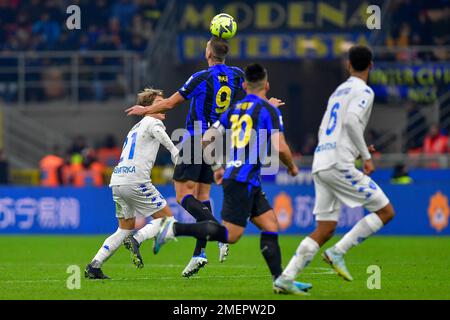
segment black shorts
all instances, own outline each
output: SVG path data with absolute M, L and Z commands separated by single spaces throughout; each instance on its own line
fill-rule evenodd
M 184 159 L 184 154 L 185 148 L 189 148 L 189 145 L 186 143 L 190 143 L 190 156 L 188 153 L 188 161 L 183 161 L 175 166 L 173 177 L 173 180 L 181 182 L 190 180 L 195 182 L 207 184 L 212 184 L 214 181 L 214 175 L 210 165 L 206 164 L 203 159 L 203 155 L 201 145 L 201 138 L 197 137 L 195 138 L 191 136 L 183 141 L 183 145 L 180 151 L 180 159 Z M 195 152 L 195 144 L 199 144 L 199 147 L 197 147 Z
M 261 187 L 256 187 L 246 183 L 239 182 L 234 180 L 227 179 L 222 182 L 224 196 L 221 217 L 224 221 L 232 223 L 239 226 L 245 227 L 249 218 L 256 217 L 272 209 Z

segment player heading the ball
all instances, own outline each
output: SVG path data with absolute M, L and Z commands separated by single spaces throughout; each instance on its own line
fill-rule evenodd
M 224 243 L 237 243 L 242 236 L 249 220 L 261 230 L 260 243 L 260 249 L 274 281 L 281 274 L 282 270 L 280 247 L 278 241 L 278 223 L 274 212 L 262 189 L 261 182 L 261 161 L 253 162 L 250 154 L 267 154 L 268 149 L 272 144 L 276 146 L 276 153 L 281 161 L 286 165 L 291 176 L 297 176 L 298 168 L 293 160 L 291 152 L 284 138 L 284 129 L 280 111 L 267 100 L 266 96 L 269 86 L 267 70 L 258 64 L 246 66 L 244 88 L 247 94 L 245 98 L 229 108 L 211 128 L 204 134 L 203 143 L 205 149 L 213 141 L 213 137 L 226 135 L 228 129 L 231 133 L 232 141 L 225 153 L 226 157 L 225 169 L 220 162 L 213 165 L 215 181 L 223 186 L 223 205 L 221 213 L 222 225 L 212 220 L 192 224 L 178 223 L 172 218 L 165 219 L 156 238 L 154 250 L 156 254 L 165 242 L 178 236 L 191 236 L 204 241 L 218 241 Z M 302 292 L 312 287 L 308 284 L 295 283 Z M 263 129 L 270 133 L 262 137 L 257 133 Z

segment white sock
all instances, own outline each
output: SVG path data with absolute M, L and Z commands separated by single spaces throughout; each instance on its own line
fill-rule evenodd
M 371 213 L 362 219 L 348 232 L 344 236 L 340 241 L 336 243 L 334 247 L 336 248 L 338 252 L 344 254 L 351 248 L 357 245 L 363 241 L 371 235 L 376 232 L 383 227 L 383 223 L 379 217 L 376 213 Z
M 134 236 L 134 237 L 138 242 L 140 244 L 146 240 L 150 239 L 154 237 L 155 237 L 158 232 L 162 218 L 158 218 L 151 221 L 138 231 Z
M 286 279 L 290 280 L 294 280 L 299 272 L 301 271 L 308 265 L 320 248 L 317 242 L 309 237 L 305 237 L 307 238 L 303 239 L 297 249 L 295 255 L 291 259 L 289 263 L 283 272 L 282 276 Z
M 114 254 L 114 253 L 121 245 L 123 241 L 127 236 L 133 232 L 133 230 L 127 230 L 119 228 L 118 227 L 117 231 L 106 239 L 96 255 L 95 256 L 90 264 L 95 268 L 100 268 L 107 259 Z

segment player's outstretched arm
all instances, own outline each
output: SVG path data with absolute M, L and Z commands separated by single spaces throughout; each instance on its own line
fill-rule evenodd
M 181 104 L 185 100 L 183 96 L 177 92 L 170 97 L 157 102 L 150 106 L 144 106 L 136 105 L 125 110 L 128 116 L 133 115 L 143 115 L 148 114 L 163 113 L 174 108 L 177 105 Z
M 172 161 L 173 161 L 175 165 L 177 162 L 179 151 L 170 138 L 167 134 L 163 127 L 160 125 L 155 125 L 152 130 L 152 135 L 170 152 L 172 156 Z
M 275 147 L 279 154 L 279 157 L 281 161 L 288 169 L 288 173 L 292 176 L 296 176 L 298 173 L 298 168 L 293 159 L 292 153 L 286 141 L 283 133 L 278 132 L 273 134 L 272 135 L 272 143 Z

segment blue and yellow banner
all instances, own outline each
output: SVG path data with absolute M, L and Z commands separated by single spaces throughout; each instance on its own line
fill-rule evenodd
M 429 63 L 409 65 L 398 63 L 375 63 L 375 68 L 371 71 L 369 79 L 369 84 L 374 91 L 376 99 L 380 101 L 401 100 L 405 99 L 421 103 L 433 103 L 441 94 L 450 90 L 450 63 Z
M 235 59 L 290 59 L 313 58 L 321 58 L 326 59 L 339 57 L 346 53 L 351 44 L 368 44 L 368 33 L 319 34 L 321 33 L 251 33 L 238 36 L 229 40 L 230 48 L 229 57 Z M 201 34 L 183 34 L 178 37 L 178 47 L 179 59 L 182 61 L 199 60 L 204 59 L 204 54 L 206 43 L 209 39 L 209 35 Z
M 299 0 L 291 1 L 284 0 L 274 1 L 251 0 L 243 1 L 231 1 L 219 0 L 205 2 L 201 1 L 187 0 L 177 6 L 180 32 L 196 31 L 201 32 L 208 32 L 211 19 L 216 15 L 223 12 L 232 15 L 238 23 L 238 34 L 262 31 L 267 32 L 287 32 L 291 31 L 318 32 L 350 32 L 367 30 L 366 21 L 368 16 L 367 7 L 371 5 L 377 5 L 381 8 L 383 0 L 362 1 L 354 0 L 338 0 L 316 1 Z
M 238 27 L 237 35 L 230 40 L 231 58 L 248 59 L 274 59 L 333 58 L 340 57 L 354 43 L 367 44 L 372 31 L 367 28 L 367 6 L 376 5 L 382 6 L 382 1 L 360 1 L 342 0 L 320 1 L 263 1 L 259 0 L 241 1 L 218 1 L 213 2 L 186 1 L 178 7 L 179 25 L 178 52 L 181 61 L 203 59 L 206 41 L 210 37 L 209 28 L 212 17 L 217 14 L 223 12 L 230 14 L 236 19 Z

